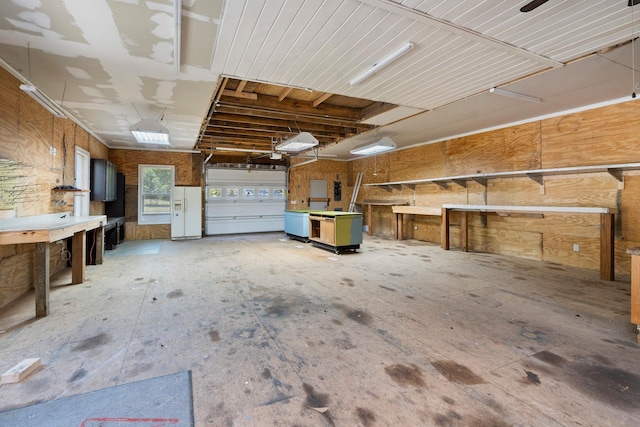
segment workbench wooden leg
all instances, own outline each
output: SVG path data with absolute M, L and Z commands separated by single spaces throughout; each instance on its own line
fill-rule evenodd
M 460 246 L 462 251 L 468 252 L 468 212 L 464 211 L 460 212 L 461 216 L 460 223 L 460 237 L 461 241 Z
M 102 226 L 91 231 L 90 233 L 94 233 L 95 239 L 95 260 L 97 266 L 103 264 L 104 248 L 104 229 Z M 116 231 L 117 229 L 119 227 L 116 227 Z
M 614 256 L 615 252 L 614 239 L 614 214 L 601 214 L 600 249 L 600 276 L 601 280 L 614 281 Z
M 640 325 L 640 255 L 632 255 L 631 260 L 631 323 L 638 325 Z
M 72 256 L 71 260 L 72 266 L 72 284 L 80 284 L 84 282 L 85 274 L 86 245 L 86 230 L 75 232 L 72 238 Z
M 441 245 L 442 249 L 447 250 L 450 248 L 449 243 L 449 230 L 450 214 L 450 210 L 442 207 L 441 236 Z
M 403 214 L 399 213 L 395 213 L 394 216 L 394 235 L 395 239 L 399 240 L 403 240 Z
M 35 271 L 35 295 L 36 317 L 46 317 L 49 313 L 49 294 L 50 290 L 49 271 L 50 250 L 48 242 L 41 242 L 36 244 Z
M 368 206 L 367 214 L 368 234 L 370 236 L 374 235 L 373 234 L 372 214 L 372 206 L 370 203 Z

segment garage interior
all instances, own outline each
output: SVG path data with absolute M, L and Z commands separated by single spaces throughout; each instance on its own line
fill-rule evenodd
M 56 0 L 44 3 L 16 1 L 0 6 L 5 19 L 0 25 L 0 168 L 0 374 L 26 359 L 39 358 L 42 366 L 17 381 L 0 384 L 0 425 L 68 425 L 73 406 L 85 422 L 179 425 L 461 425 L 636 425 L 639 388 L 636 283 L 640 274 L 640 147 L 637 103 L 636 1 L 561 2 L 552 0 L 511 2 L 352 0 L 317 2 L 294 0 L 236 1 L 98 1 L 91 10 L 74 1 Z M 127 412 L 132 400 L 124 390 L 109 414 L 69 402 L 64 411 L 47 411 L 47 404 L 189 371 L 192 419 L 163 418 L 150 407 L 139 413 Z M 146 214 L 145 167 L 171 171 L 172 186 L 199 188 L 202 203 L 199 239 L 173 240 L 170 212 Z M 362 214 L 362 242 L 356 250 L 337 253 L 285 234 L 284 211 Z M 34 241 L 39 220 L 52 217 L 92 218 L 101 225 Z M 130 130 L 149 119 L 168 131 L 169 145 L 138 143 Z M 120 177 L 117 192 L 99 196 L 94 164 L 99 163 Z M 298 152 L 278 148 L 308 132 L 316 145 Z M 382 141 L 391 142 L 391 150 L 371 155 L 352 154 L 355 149 Z M 18 232 L 8 225 L 29 223 Z M 318 182 L 327 195 L 317 196 Z

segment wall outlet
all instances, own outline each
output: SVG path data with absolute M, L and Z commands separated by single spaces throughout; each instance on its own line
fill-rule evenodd
M 577 252 L 581 249 L 580 248 L 578 244 L 573 244 L 573 251 Z
M 292 205 L 296 205 L 297 203 L 297 201 L 296 200 L 292 200 L 291 203 Z

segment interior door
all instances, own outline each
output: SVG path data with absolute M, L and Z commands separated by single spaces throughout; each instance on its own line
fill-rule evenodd
M 75 149 L 74 166 L 74 186 L 79 189 L 84 190 L 90 190 L 90 156 L 89 152 L 81 148 L 77 147 Z M 74 193 L 73 212 L 73 216 L 89 216 L 90 197 L 90 193 L 87 191 Z

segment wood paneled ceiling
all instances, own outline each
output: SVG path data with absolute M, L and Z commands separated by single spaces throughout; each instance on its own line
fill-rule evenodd
M 394 104 L 379 102 L 305 89 L 255 82 L 224 77 L 220 79 L 210 110 L 201 132 L 196 148 L 205 151 L 215 150 L 219 152 L 234 153 L 261 153 L 272 150 L 274 145 L 301 132 L 309 132 L 319 140 L 321 148 L 374 129 L 374 125 L 362 123 L 366 119 L 395 108 Z

